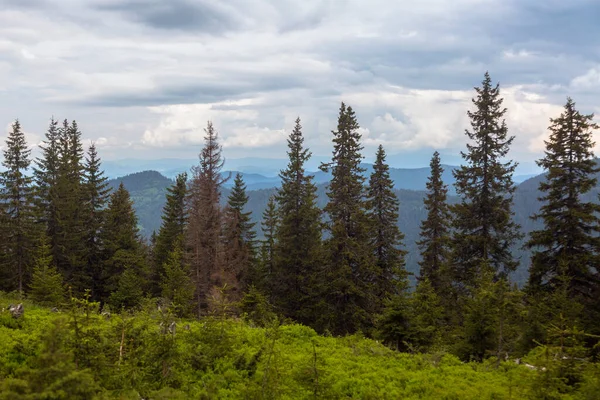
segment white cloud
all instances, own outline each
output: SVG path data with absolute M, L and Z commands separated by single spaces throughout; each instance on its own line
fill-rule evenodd
M 380 143 L 394 151 L 427 147 L 439 148 L 464 149 L 466 138 L 464 130 L 470 127 L 466 110 L 472 110 L 471 98 L 475 95 L 474 91 L 411 90 L 404 88 L 391 87 L 378 90 L 371 89 L 364 92 L 348 93 L 344 96 L 357 112 L 359 120 L 370 132 L 365 138 L 365 145 L 374 147 Z M 516 136 L 512 152 L 522 157 L 528 154 L 539 154 L 543 149 L 543 140 L 547 135 L 546 129 L 550 118 L 560 114 L 562 107 L 549 102 L 540 94 L 520 86 L 501 88 L 501 94 L 504 99 L 504 105 L 507 109 L 506 119 L 510 135 Z M 377 111 L 383 109 L 388 111 L 382 114 Z M 369 115 L 374 115 L 369 119 L 364 118 Z
M 42 135 L 24 129 L 23 125 L 21 123 L 21 129 L 24 133 L 28 149 L 33 150 L 37 149 L 42 143 L 43 139 Z M 12 126 L 14 121 L 13 121 L 5 125 L 4 134 L 3 136 L 0 136 L 0 150 L 4 150 L 6 147 L 6 141 L 9 135 L 13 130 Z
M 503 93 L 505 97 L 504 106 L 508 108 L 506 121 L 511 134 L 515 135 L 515 140 L 513 143 L 514 152 L 521 155 L 529 153 L 539 155 L 544 151 L 544 144 L 543 140 L 547 138 L 548 133 L 547 128 L 549 124 L 549 119 L 558 116 L 562 110 L 562 106 L 549 102 L 542 95 L 532 92 L 521 86 L 516 86 L 505 89 Z
M 146 130 L 141 141 L 146 145 L 156 147 L 173 147 L 189 145 L 201 145 L 204 141 L 204 130 L 208 121 L 212 122 L 219 134 L 224 148 L 253 148 L 272 145 L 285 142 L 286 137 L 283 128 L 277 129 L 258 125 L 258 110 L 239 108 L 251 105 L 255 102 L 247 99 L 234 102 L 229 101 L 211 104 L 199 104 L 164 106 L 151 108 L 153 111 L 161 116 L 159 124 Z
M 585 74 L 575 77 L 571 82 L 571 87 L 577 90 L 582 90 L 586 91 L 591 90 L 600 90 L 600 66 L 596 66 L 588 70 Z
M 419 148 L 424 146 L 441 147 L 452 146 L 456 144 L 456 139 L 461 137 L 466 119 L 466 107 L 471 94 L 463 91 L 413 90 L 397 87 L 390 87 L 377 90 L 368 90 L 356 93 L 347 93 L 343 96 L 356 109 L 362 124 L 368 127 L 371 133 L 366 143 L 374 147 L 381 142 L 385 146 L 394 151 Z M 368 120 L 359 116 L 364 114 L 374 116 Z M 377 113 L 380 109 L 391 110 L 381 115 Z
M 212 121 L 220 135 L 224 147 L 229 154 L 248 155 L 243 149 L 254 152 L 266 148 L 277 148 L 278 154 L 262 153 L 272 157 L 284 157 L 285 141 L 297 115 L 301 116 L 308 145 L 317 154 L 327 154 L 330 150 L 331 130 L 335 128 L 336 111 L 341 99 L 355 110 L 360 125 L 366 154 L 371 154 L 380 143 L 390 152 L 414 150 L 426 147 L 462 150 L 467 139 L 463 131 L 470 126 L 466 111 L 472 108 L 471 100 L 475 91 L 418 90 L 388 85 L 376 85 L 353 90 L 349 89 L 337 99 L 327 98 L 308 108 L 287 107 L 277 102 L 269 103 L 266 98 L 259 97 L 234 102 L 207 104 L 179 105 L 152 108 L 160 117 L 156 125 L 147 129 L 142 140 L 145 145 L 153 147 L 170 148 L 181 146 L 200 146 L 203 142 L 203 130 L 208 120 Z M 507 109 L 506 119 L 510 134 L 516 136 L 512 152 L 521 158 L 533 154 L 539 154 L 543 149 L 543 140 L 547 135 L 548 119 L 561 113 L 561 106 L 551 103 L 533 87 L 514 86 L 501 89 Z M 268 115 L 284 116 L 270 122 Z
M 519 59 L 528 58 L 534 55 L 533 53 L 524 49 L 521 49 L 517 51 L 513 50 L 505 50 L 503 53 L 503 57 L 507 58 L 508 59 Z
M 27 49 L 22 49 L 21 52 L 22 57 L 28 60 L 33 60 L 37 57 L 34 54 Z
M 232 134 L 226 135 L 223 141 L 223 147 L 226 149 L 231 147 L 234 148 L 259 148 L 282 143 L 286 140 L 287 135 L 284 129 L 273 130 L 269 128 L 265 127 L 252 126 L 250 127 L 236 128 L 232 130 Z

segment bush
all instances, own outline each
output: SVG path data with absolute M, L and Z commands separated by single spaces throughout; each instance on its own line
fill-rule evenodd
M 235 319 L 209 318 L 198 321 L 176 319 L 172 314 L 149 307 L 135 313 L 100 315 L 97 304 L 84 299 L 77 301 L 68 313 L 58 313 L 26 303 L 26 313 L 19 326 L 0 325 L 0 399 L 60 398 L 135 399 L 143 398 L 158 399 L 238 399 L 242 398 L 285 399 L 341 398 L 368 399 L 501 399 L 533 398 L 532 385 L 538 383 L 538 372 L 512 362 L 504 362 L 496 369 L 496 362 L 466 363 L 451 355 L 440 353 L 429 355 L 398 353 L 373 340 L 356 335 L 340 338 L 319 336 L 310 328 L 298 324 L 280 325 L 275 322 L 264 328 Z M 600 372 L 596 364 L 588 364 L 577 387 L 569 393 L 554 392 L 555 398 L 591 400 L 598 393 Z

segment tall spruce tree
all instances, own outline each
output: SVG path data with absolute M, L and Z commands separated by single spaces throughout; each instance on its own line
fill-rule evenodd
M 234 185 L 229 196 L 225 210 L 224 230 L 223 235 L 225 255 L 225 272 L 233 289 L 237 289 L 239 295 L 245 288 L 248 284 L 249 273 L 254 267 L 256 260 L 256 249 L 255 251 L 256 234 L 254 227 L 256 223 L 251 221 L 251 212 L 245 210 L 248 201 L 248 197 L 246 191 L 246 186 L 240 173 L 237 173 L 234 180 Z
M 34 199 L 35 191 L 32 177 L 28 175 L 28 169 L 31 163 L 30 154 L 24 133 L 18 120 L 13 123 L 6 141 L 6 146 L 3 152 L 4 158 L 2 164 L 5 169 L 0 175 L 0 203 L 3 212 L 2 225 L 0 229 L 2 236 L 2 276 L 3 280 L 2 285 L 2 290 L 17 290 L 21 295 L 28 282 L 35 261 L 34 252 L 35 242 L 38 236 L 35 221 Z
M 472 100 L 476 110 L 466 112 L 471 120 L 471 130 L 466 130 L 466 135 L 473 143 L 467 143 L 467 153 L 461 152 L 466 164 L 454 171 L 456 192 L 462 197 L 460 202 L 452 207 L 454 218 L 454 258 L 453 262 L 454 278 L 459 287 L 476 287 L 476 278 L 482 272 L 482 268 L 491 268 L 496 277 L 505 277 L 518 266 L 511 252 L 511 246 L 522 236 L 519 232 L 519 226 L 513 222 L 512 204 L 515 187 L 512 180 L 512 176 L 517 164 L 511 161 L 504 161 L 514 137 L 509 137 L 507 127 L 503 118 L 506 111 L 502 106 L 503 100 L 500 96 L 500 89 L 498 84 L 493 88 L 490 75 L 486 72 L 481 87 L 475 87 L 477 97 Z
M 420 239 L 417 243 L 421 252 L 419 281 L 426 279 L 438 296 L 444 297 L 450 281 L 448 274 L 448 263 L 450 259 L 450 238 L 449 227 L 451 220 L 451 216 L 447 202 L 448 187 L 443 183 L 442 176 L 444 170 L 441 164 L 439 153 L 435 151 L 430 163 L 430 175 L 426 184 L 427 192 L 424 204 L 428 216 L 421 222 L 420 231 Z
M 208 122 L 205 132 L 205 144 L 199 156 L 199 165 L 192 168 L 193 175 L 189 185 L 187 198 L 188 220 L 187 228 L 185 232 L 186 256 L 189 262 L 195 287 L 196 312 L 200 316 L 208 311 L 207 295 L 215 285 L 220 285 L 223 267 L 223 255 L 221 238 L 222 220 L 222 210 L 220 205 L 221 189 L 225 180 L 221 174 L 223 163 L 221 152 L 221 147 L 218 141 L 218 135 L 211 122 Z
M 58 247 L 56 242 L 58 225 L 57 209 L 58 189 L 57 183 L 59 174 L 59 148 L 60 130 L 58 126 L 58 121 L 52 118 L 45 134 L 45 139 L 43 143 L 40 147 L 41 153 L 41 157 L 36 159 L 34 169 L 34 176 L 37 189 L 36 198 L 36 210 L 38 221 L 44 225 L 48 237 L 51 254 L 56 255 L 55 251 Z
M 165 207 L 163 207 L 162 222 L 159 232 L 154 239 L 153 256 L 154 269 L 152 278 L 153 282 L 153 291 L 155 295 L 160 295 L 160 277 L 164 274 L 163 267 L 169 256 L 175 247 L 175 243 L 183 239 L 188 217 L 186 205 L 187 185 L 187 173 L 182 173 L 177 175 L 175 183 L 167 190 Z
M 91 144 L 89 148 L 85 159 L 83 181 L 83 207 L 84 211 L 83 215 L 85 248 L 85 273 L 92 285 L 88 288 L 91 289 L 93 298 L 97 299 L 98 290 L 97 286 L 101 279 L 101 275 L 103 259 L 102 257 L 103 247 L 100 238 L 101 233 L 104 223 L 105 208 L 109 197 L 110 190 L 108 187 L 107 178 L 101 168 L 101 161 L 97 153 L 95 145 Z
M 0 290 L 5 291 L 10 290 L 9 288 L 14 285 L 11 271 L 8 262 L 10 255 L 9 253 L 8 238 L 9 233 L 8 226 L 9 219 L 6 211 L 6 207 L 4 203 L 0 202 Z
M 376 155 L 376 159 L 374 164 L 367 191 L 367 202 L 368 214 L 371 220 L 371 226 L 370 243 L 374 253 L 376 269 L 374 285 L 376 305 L 376 312 L 380 312 L 384 305 L 382 300 L 395 294 L 397 286 L 395 281 L 407 278 L 407 273 L 404 267 L 405 263 L 404 259 L 406 252 L 399 247 L 403 245 L 404 235 L 398 227 L 399 207 L 400 203 L 393 189 L 394 183 L 390 177 L 388 165 L 385 160 L 386 156 L 383 146 L 379 145 Z
M 75 120 L 70 125 L 65 119 L 60 129 L 59 127 L 57 177 L 55 186 L 56 222 L 56 228 L 55 237 L 49 237 L 53 246 L 53 258 L 59 270 L 76 293 L 80 293 L 87 289 L 91 288 L 91 276 L 87 275 L 86 262 L 84 208 L 85 193 L 83 185 L 84 168 L 83 161 L 83 148 L 81 142 L 81 133 Z
M 374 296 L 375 263 L 370 242 L 370 226 L 365 203 L 364 170 L 360 165 L 362 159 L 359 126 L 354 111 L 342 102 L 339 113 L 337 130 L 332 132 L 334 148 L 331 163 L 321 165 L 323 171 L 331 171 L 332 176 L 327 193 L 329 200 L 324 209 L 328 216 L 327 228 L 330 236 L 324 243 L 326 257 L 324 277 L 326 284 L 323 295 L 328 308 L 321 314 L 322 320 L 321 327 L 340 334 L 355 332 L 359 330 L 365 331 L 372 328 L 374 321 L 373 306 L 376 302 Z
M 569 97 L 559 118 L 551 119 L 549 140 L 545 142 L 546 146 L 545 156 L 536 163 L 546 171 L 546 179 L 539 184 L 539 190 L 544 194 L 539 199 L 543 204 L 538 214 L 534 215 L 532 219 L 544 221 L 544 228 L 531 233 L 527 246 L 534 249 L 530 270 L 529 289 L 534 290 L 546 289 L 553 291 L 566 277 L 569 281 L 568 293 L 574 299 L 589 300 L 598 294 L 600 289 L 600 278 L 598 274 L 600 267 L 600 220 L 597 213 L 600 212 L 600 205 L 583 200 L 582 196 L 596 186 L 597 180 L 594 175 L 600 171 L 594 158 L 592 135 L 594 130 L 600 128 L 593 121 L 593 114 L 585 115 L 576 110 L 574 101 Z
M 273 290 L 275 268 L 274 263 L 274 256 L 276 241 L 276 234 L 279 223 L 279 218 L 275 196 L 271 196 L 263 213 L 261 224 L 261 228 L 264 239 L 260 242 L 260 258 L 251 278 L 251 282 L 262 294 L 272 298 Z
M 280 222 L 276 232 L 276 243 L 274 255 L 274 274 L 273 287 L 275 303 L 285 315 L 307 324 L 313 324 L 316 318 L 315 301 L 317 297 L 315 290 L 317 286 L 318 273 L 321 263 L 321 225 L 320 216 L 321 212 L 316 203 L 317 196 L 313 176 L 306 174 L 305 164 L 311 157 L 310 151 L 303 146 L 304 140 L 300 118 L 296 118 L 295 126 L 287 141 L 289 161 L 287 167 L 280 172 L 281 186 L 277 192 L 276 197 Z M 297 305 L 303 303 L 303 308 Z
M 114 307 L 133 307 L 140 301 L 147 284 L 147 266 L 138 234 L 137 219 L 129 193 L 121 182 L 117 190 L 112 193 L 107 207 L 105 224 L 101 239 L 104 247 L 104 261 L 101 284 L 99 286 L 100 298 L 104 301 L 108 300 Z

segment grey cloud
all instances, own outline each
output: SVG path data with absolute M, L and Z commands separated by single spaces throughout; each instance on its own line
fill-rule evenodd
M 600 3 L 594 0 L 576 0 L 564 2 L 542 2 L 535 0 L 512 0 L 518 12 L 506 19 L 503 23 L 489 26 L 489 31 L 496 40 L 529 46 L 545 52 L 578 56 L 585 52 L 598 49 L 597 39 L 600 35 L 600 25 L 597 20 L 600 16 Z
M 191 77 L 174 79 L 169 77 L 158 79 L 159 83 L 157 88 L 144 91 L 107 93 L 67 100 L 69 103 L 90 106 L 116 107 L 155 106 L 161 105 L 178 104 L 211 103 L 244 98 L 260 92 L 273 92 L 307 86 L 305 81 L 289 76 L 270 77 L 260 76 L 252 80 L 228 80 L 217 81 L 213 80 L 199 83 L 197 79 Z
M 0 55 L 0 88 L 16 100 L 4 100 L 0 109 L 0 123 L 18 115 L 38 113 L 46 118 L 57 108 L 71 110 L 69 116 L 89 115 L 91 125 L 95 115 L 120 114 L 120 126 L 131 117 L 137 137 L 129 131 L 129 141 L 139 140 L 140 130 L 157 123 L 146 114 L 128 115 L 135 107 L 218 102 L 211 108 L 227 114 L 227 110 L 255 111 L 257 126 L 277 129 L 295 113 L 300 114 L 314 133 L 318 126 L 332 126 L 341 95 L 373 90 L 387 93 L 391 84 L 410 89 L 469 90 L 479 84 L 486 69 L 504 87 L 512 85 L 531 86 L 531 92 L 541 94 L 555 104 L 562 104 L 567 94 L 586 107 L 597 104 L 597 96 L 581 87 L 569 86 L 572 80 L 598 65 L 600 27 L 595 18 L 600 12 L 599 1 L 517 0 L 479 2 L 457 1 L 463 8 L 441 0 L 417 2 L 375 2 L 371 7 L 360 1 L 350 2 L 342 9 L 333 9 L 335 1 L 251 0 L 220 2 L 205 0 L 0 0 L 0 36 L 4 38 Z M 365 124 L 386 113 L 385 109 L 362 110 L 360 106 L 356 109 Z M 405 120 L 400 109 L 391 114 L 399 121 Z M 4 8 L 19 11 L 2 16 Z M 258 101 L 234 102 L 243 98 Z M 506 57 L 505 52 L 513 52 L 515 57 Z M 215 35 L 207 41 L 205 34 Z
M 46 5 L 46 0 L 1 0 L 0 5 L 4 5 L 7 8 L 38 8 Z
M 235 28 L 235 19 L 233 15 L 218 8 L 212 2 L 183 0 L 129 0 L 123 2 L 119 2 L 97 6 L 100 10 L 117 12 L 121 14 L 127 19 L 141 23 L 152 28 L 164 30 L 180 30 L 195 31 L 219 34 Z
M 219 93 L 213 90 L 212 93 L 206 93 L 202 91 L 191 88 L 178 90 L 172 89 L 161 92 L 157 91 L 148 92 L 122 93 L 106 94 L 91 96 L 87 98 L 80 98 L 73 100 L 62 101 L 67 104 L 94 107 L 125 107 L 152 106 L 176 104 L 211 103 L 234 97 L 232 92 L 223 91 Z
M 314 29 L 320 26 L 328 16 L 328 11 L 323 7 L 315 8 L 305 15 L 295 16 L 290 13 L 284 13 L 279 32 L 283 34 L 292 32 L 309 30 Z
M 280 33 L 285 33 L 297 31 L 302 31 L 317 28 L 322 22 L 324 17 L 319 15 L 312 15 L 307 18 L 302 19 L 293 21 L 290 23 L 284 24 L 280 29 Z
M 600 25 L 596 22 L 600 13 L 600 2 L 588 0 L 574 0 L 566 5 L 553 4 L 549 7 L 536 0 L 513 0 L 499 13 L 499 5 L 487 3 L 487 14 L 469 13 L 451 18 L 431 21 L 425 30 L 416 25 L 414 38 L 397 38 L 398 27 L 390 26 L 385 29 L 390 35 L 323 43 L 321 53 L 333 60 L 340 59 L 350 63 L 357 71 L 366 68 L 393 84 L 428 89 L 462 89 L 470 87 L 486 69 L 497 79 L 507 84 L 541 83 L 567 85 L 575 76 L 579 76 L 592 67 L 600 52 L 596 38 L 600 36 Z M 518 52 L 524 50 L 532 54 L 528 59 L 505 59 L 504 51 Z

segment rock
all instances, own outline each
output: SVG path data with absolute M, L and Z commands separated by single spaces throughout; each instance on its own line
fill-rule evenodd
M 20 318 L 24 313 L 24 309 L 22 304 L 21 303 L 13 307 L 12 303 L 9 307 L 9 310 L 13 317 L 16 318 Z
M 173 321 L 169 326 L 168 330 L 170 331 L 168 332 L 174 335 L 176 331 L 176 322 Z

